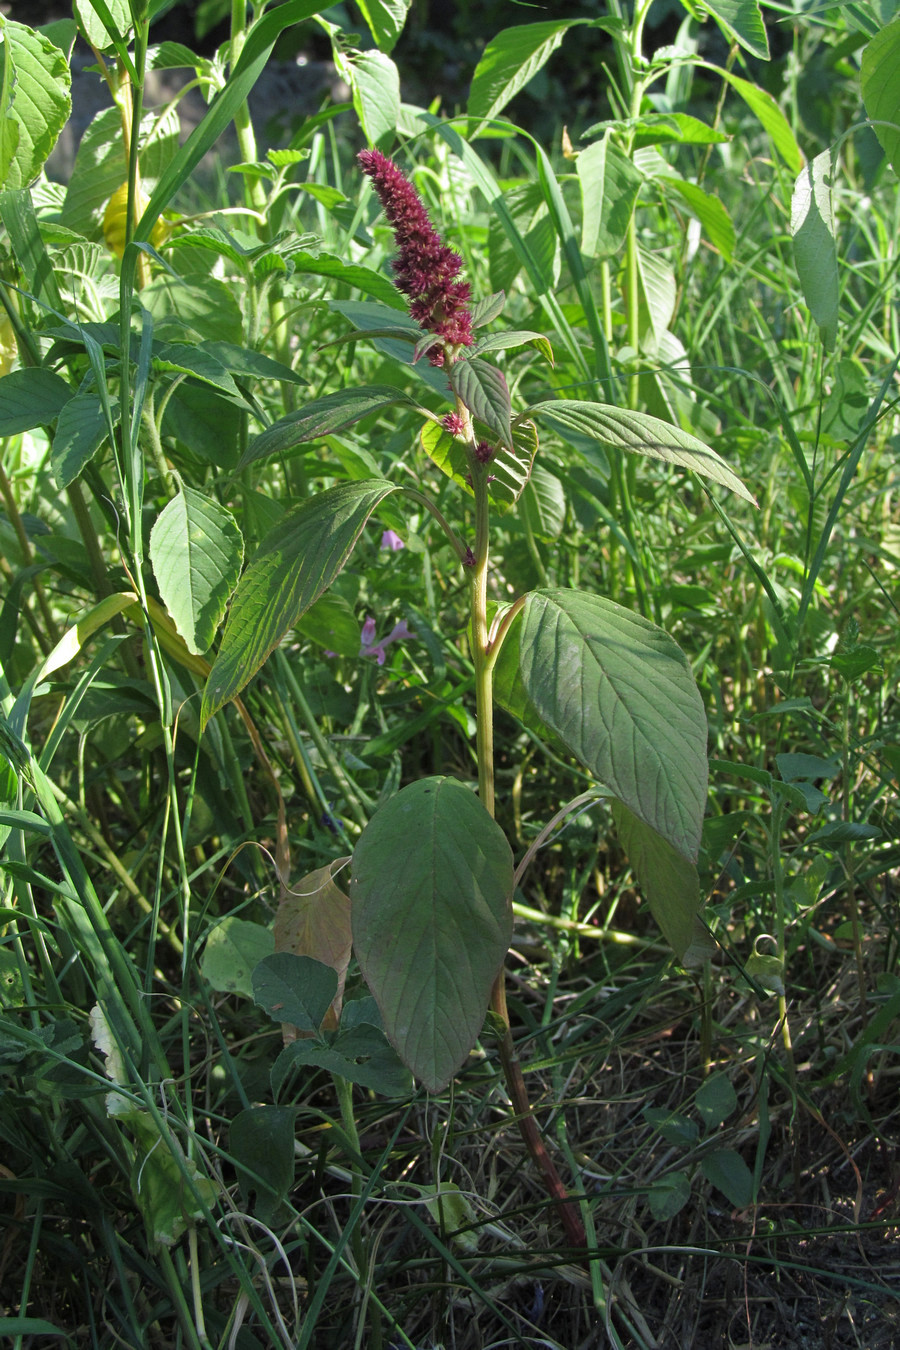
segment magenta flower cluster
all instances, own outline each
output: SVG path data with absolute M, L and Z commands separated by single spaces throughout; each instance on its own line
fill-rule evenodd
M 364 150 L 357 157 L 364 173 L 370 177 L 395 236 L 400 253 L 393 265 L 396 285 L 410 300 L 410 314 L 424 329 L 439 336 L 444 345 L 431 348 L 429 359 L 434 366 L 444 365 L 444 346 L 463 347 L 472 345 L 472 317 L 468 306 L 471 293 L 468 283 L 456 280 L 463 265 L 462 257 L 442 242 L 413 186 L 391 160 L 376 150 Z

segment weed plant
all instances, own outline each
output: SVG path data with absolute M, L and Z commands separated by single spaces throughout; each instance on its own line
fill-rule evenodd
M 306 0 L 231 6 L 231 38 L 211 60 L 151 39 L 160 2 L 76 0 L 73 17 L 38 30 L 0 19 L 0 704 L 0 1334 L 17 1348 L 52 1337 L 95 1347 L 481 1347 L 894 1346 L 897 1342 L 898 724 L 898 476 L 900 21 L 887 7 L 685 6 L 672 42 L 654 51 L 654 3 L 541 19 L 506 5 L 456 117 L 403 102 L 396 62 L 409 4 L 364 3 L 350 16 Z M 303 23 L 325 33 L 352 98 L 299 122 L 288 145 L 261 155 L 245 102 L 278 40 Z M 607 44 L 602 90 L 544 145 L 516 124 L 517 98 L 536 76 L 578 64 L 579 34 Z M 86 132 L 69 185 L 48 182 L 42 167 L 70 112 L 68 63 L 78 32 L 116 101 Z M 180 146 L 175 108 L 144 108 L 145 71 L 183 66 L 210 102 L 205 120 Z M 230 124 L 241 148 L 237 169 L 200 184 L 197 166 Z M 426 240 L 428 268 L 410 282 L 409 260 Z

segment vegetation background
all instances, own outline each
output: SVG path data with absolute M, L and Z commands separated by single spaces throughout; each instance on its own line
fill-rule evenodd
M 889 1348 L 900 1341 L 898 1122 L 900 709 L 897 692 L 900 30 L 893 0 L 833 6 L 572 3 L 345 4 L 279 30 L 289 7 L 200 2 L 108 7 L 134 61 L 222 92 L 221 153 L 187 162 L 173 107 L 132 119 L 134 82 L 95 5 L 78 1 L 76 16 L 29 2 L 3 6 L 0 397 L 0 805 L 0 1334 L 19 1347 L 55 1338 L 98 1347 L 440 1346 Z M 531 483 L 495 525 L 494 600 L 553 584 L 591 590 L 663 626 L 687 655 L 709 718 L 711 781 L 698 868 L 705 903 L 691 948 L 675 961 L 617 838 L 609 805 L 576 758 L 510 711 L 498 711 L 498 818 L 519 859 L 535 849 L 517 896 L 508 1003 L 535 1117 L 586 1223 L 588 1252 L 568 1246 L 517 1132 L 490 1022 L 452 1088 L 435 1096 L 414 1085 L 383 1037 L 355 964 L 348 965 L 340 1034 L 358 1033 L 354 1054 L 311 1038 L 289 1043 L 252 973 L 274 950 L 323 951 L 314 905 L 378 807 L 428 774 L 476 779 L 464 574 L 430 516 L 380 506 L 333 586 L 290 630 L 258 676 L 200 732 L 200 700 L 237 572 L 289 509 L 338 484 L 385 476 L 431 492 L 465 535 L 470 505 L 420 440 L 421 418 L 401 402 L 246 463 L 255 436 L 337 390 L 386 385 L 439 409 L 439 392 L 391 339 L 345 340 L 385 322 L 393 241 L 354 161 L 371 140 L 408 171 L 479 298 L 505 290 L 507 324 L 548 340 L 496 356 L 521 407 L 552 397 L 620 401 L 701 438 L 730 464 L 759 503 L 557 425 L 543 440 Z M 69 116 L 67 71 L 88 36 L 108 75 L 111 110 L 92 121 L 66 184 L 41 171 Z M 338 84 L 314 107 L 247 110 L 242 70 L 269 62 L 333 63 Z M 168 554 L 153 528 L 180 501 L 186 514 Z M 797 194 L 805 172 L 816 232 L 811 244 Z M 136 227 L 148 199 L 159 202 L 161 229 Z M 589 797 L 548 835 L 544 824 L 583 792 Z M 154 321 L 145 362 L 140 313 Z

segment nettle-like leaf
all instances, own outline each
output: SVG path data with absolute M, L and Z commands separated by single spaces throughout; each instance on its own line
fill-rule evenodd
M 477 357 L 458 362 L 449 369 L 452 388 L 473 416 L 485 424 L 505 447 L 512 444 L 510 395 L 506 380 L 501 371 Z
M 707 772 L 707 726 L 704 708 L 689 663 L 673 639 L 655 625 L 601 597 L 569 590 L 554 589 L 531 592 L 504 643 L 512 642 L 518 670 L 512 680 L 506 670 L 496 690 L 497 701 L 531 724 L 545 727 L 645 825 L 651 828 L 688 862 L 696 861 L 706 800 Z
M 6 437 L 47 425 L 59 416 L 63 408 L 73 398 L 73 390 L 61 377 L 42 367 L 28 367 L 0 376 L 0 436 Z
M 737 476 L 717 453 L 691 434 L 649 415 L 598 403 L 562 400 L 535 404 L 527 415 L 544 419 L 603 444 L 690 469 L 729 488 L 739 496 L 755 504 L 755 500 Z
M 236 521 L 227 509 L 205 495 L 185 486 L 166 506 L 154 525 L 150 539 L 150 557 L 162 598 L 189 650 L 198 655 L 206 652 L 212 643 L 231 593 L 237 583 L 243 558 L 243 539 Z
M 432 1093 L 442 1090 L 464 1062 L 482 1026 L 494 980 L 502 964 L 512 933 L 513 860 L 507 838 L 472 791 L 455 779 L 436 777 L 419 781 L 398 792 L 370 821 L 354 849 L 350 890 L 354 948 L 364 976 L 381 1012 L 386 1034 L 408 1066 Z
M 617 255 L 623 246 L 631 216 L 643 178 L 629 158 L 613 142 L 609 130 L 604 137 L 579 152 L 576 162 L 576 170 L 581 186 L 583 207 L 581 249 L 586 257 L 612 257 Z
M 99 395 L 95 392 L 80 393 L 66 403 L 60 411 L 51 451 L 51 468 L 59 487 L 65 487 L 75 480 L 108 438 L 108 423 Z M 114 398 L 110 403 L 114 426 L 118 423 L 119 403 Z
M 320 596 L 343 567 L 373 510 L 398 487 L 384 479 L 343 483 L 313 497 L 282 519 L 259 549 L 236 589 L 221 646 L 207 681 L 201 712 L 201 725 L 243 689 L 291 627 Z
M 282 951 L 263 958 L 251 973 L 254 1001 L 267 1012 L 275 1022 L 292 1025 L 303 1031 L 317 1033 L 337 994 L 338 974 L 331 966 L 312 958 Z
M 307 403 L 303 408 L 278 420 L 253 440 L 242 458 L 239 469 L 244 469 L 252 463 L 275 454 L 282 454 L 298 445 L 338 433 L 366 417 L 389 407 L 398 405 L 416 408 L 416 403 L 401 391 L 391 386 L 363 386 L 338 391 Z
M 26 187 L 36 178 L 54 146 L 71 113 L 71 75 L 65 55 L 47 36 L 7 18 L 0 29 L 0 72 L 2 76 L 2 102 L 0 106 L 0 188 L 16 189 Z
M 468 116 L 488 120 L 497 115 L 516 94 L 530 82 L 560 45 L 570 26 L 591 22 L 586 19 L 568 19 L 516 26 L 502 31 L 488 43 L 474 73 L 467 108 Z
M 755 0 L 699 0 L 699 6 L 715 18 L 728 38 L 736 42 L 760 60 L 768 60 L 770 56 L 767 34 L 760 7 Z

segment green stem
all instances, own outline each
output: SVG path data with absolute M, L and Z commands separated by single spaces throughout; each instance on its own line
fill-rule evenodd
M 476 745 L 480 797 L 489 815 L 494 816 L 494 794 L 492 664 L 488 659 L 487 582 L 489 563 L 489 514 L 488 477 L 486 466 L 478 464 L 472 457 L 472 473 L 475 502 L 476 526 L 473 573 L 471 581 L 471 624 L 475 680 L 477 730 Z

